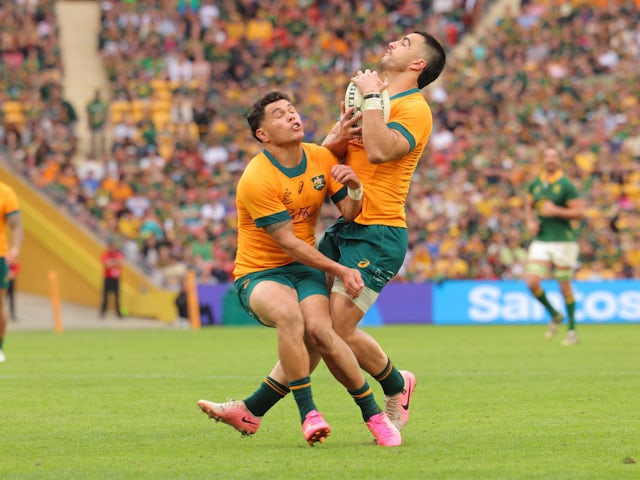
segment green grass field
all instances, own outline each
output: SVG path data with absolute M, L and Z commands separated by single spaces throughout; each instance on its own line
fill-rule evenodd
M 640 479 L 640 325 L 580 326 L 582 345 L 569 348 L 543 338 L 544 326 L 493 326 L 459 327 L 408 326 L 370 329 L 399 367 L 412 370 L 418 378 L 410 422 L 403 431 L 403 447 L 389 449 L 375 446 L 354 402 L 322 365 L 312 377 L 316 404 L 334 429 L 325 443 L 310 449 L 302 437 L 297 411 L 292 396 L 282 400 L 264 419 L 259 433 L 245 438 L 227 426 L 208 419 L 195 405 L 200 397 L 217 401 L 248 396 L 268 372 L 276 358 L 275 331 L 258 327 L 210 327 L 199 331 L 183 330 L 28 332 L 11 332 L 6 341 L 7 363 L 0 365 L 0 479 L 48 478 L 109 479 L 213 478 L 282 479 Z M 381 404 L 383 395 L 377 383 L 370 381 Z

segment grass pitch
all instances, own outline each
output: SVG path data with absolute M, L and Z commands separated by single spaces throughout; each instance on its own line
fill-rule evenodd
M 0 478 L 159 479 L 167 478 L 264 479 L 635 479 L 640 478 L 640 325 L 580 325 L 582 345 L 567 348 L 543 338 L 544 326 L 509 326 L 444 327 L 424 326 L 388 327 L 370 329 L 398 367 L 412 370 L 418 378 L 410 422 L 403 431 L 404 446 L 392 449 L 374 446 L 357 407 L 322 364 L 312 377 L 316 404 L 334 429 L 325 443 L 310 449 L 302 437 L 297 409 L 290 395 L 267 414 L 257 435 L 243 438 L 228 426 L 210 420 L 195 406 L 198 399 L 244 398 L 256 388 L 276 359 L 276 331 L 260 327 L 210 327 L 199 331 L 183 330 L 28 332 L 13 332 L 6 339 L 7 363 L 0 365 Z M 383 396 L 378 384 L 368 377 L 380 404 Z

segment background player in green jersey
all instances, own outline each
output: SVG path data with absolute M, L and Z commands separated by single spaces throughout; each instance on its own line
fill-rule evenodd
M 528 198 L 525 203 L 526 211 L 527 229 L 534 238 L 529 248 L 526 272 L 526 283 L 531 292 L 550 314 L 552 319 L 544 335 L 549 339 L 554 337 L 564 316 L 552 306 L 541 286 L 541 280 L 546 277 L 551 268 L 558 282 L 565 302 L 568 321 L 568 332 L 562 343 L 567 346 L 579 344 L 575 323 L 575 302 L 571 282 L 577 262 L 579 252 L 574 230 L 571 224 L 571 220 L 580 220 L 584 215 L 584 204 L 572 182 L 562 171 L 559 153 L 555 148 L 550 147 L 543 150 L 543 172 L 530 183 L 528 189 Z

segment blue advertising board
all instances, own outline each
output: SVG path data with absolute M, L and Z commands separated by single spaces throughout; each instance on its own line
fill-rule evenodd
M 383 324 L 419 324 L 432 323 L 432 283 L 409 283 L 391 282 L 383 288 L 375 304 L 378 307 Z
M 542 306 L 531 294 L 523 281 L 462 281 L 446 281 L 441 284 L 433 286 L 433 322 L 440 325 L 501 324 L 526 324 L 547 323 L 550 318 Z M 640 280 L 616 280 L 614 281 L 574 281 L 573 286 L 576 303 L 576 321 L 580 323 L 621 323 L 640 322 Z M 565 313 L 564 303 L 557 282 L 548 279 L 542 284 L 550 301 L 558 311 Z

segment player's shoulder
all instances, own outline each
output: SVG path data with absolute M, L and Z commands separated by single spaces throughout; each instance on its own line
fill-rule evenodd
M 249 161 L 245 167 L 243 171 L 242 176 L 247 176 L 256 174 L 265 170 L 265 169 L 270 162 L 265 150 L 262 150 L 252 157 Z
M 429 108 L 428 104 L 424 96 L 421 91 L 417 88 L 413 88 L 408 90 L 394 94 L 390 99 L 392 104 L 401 104 L 407 107 L 420 108 Z
M 393 95 L 390 100 L 391 106 L 391 121 L 395 118 L 408 116 L 413 117 L 431 117 L 431 109 L 419 88 L 414 88 Z
M 318 155 L 326 154 L 326 152 L 327 152 L 331 153 L 328 148 L 322 146 L 314 143 L 309 143 L 305 142 L 301 144 L 303 148 L 307 153 L 319 154 Z
M 332 162 L 338 160 L 333 153 L 327 148 L 317 144 L 313 143 L 303 143 L 302 145 L 308 160 L 314 162 L 318 161 L 321 162 Z
M 243 171 L 239 181 L 239 186 L 248 183 L 253 183 L 268 176 L 270 161 L 264 151 L 262 151 L 257 154 L 248 162 Z

